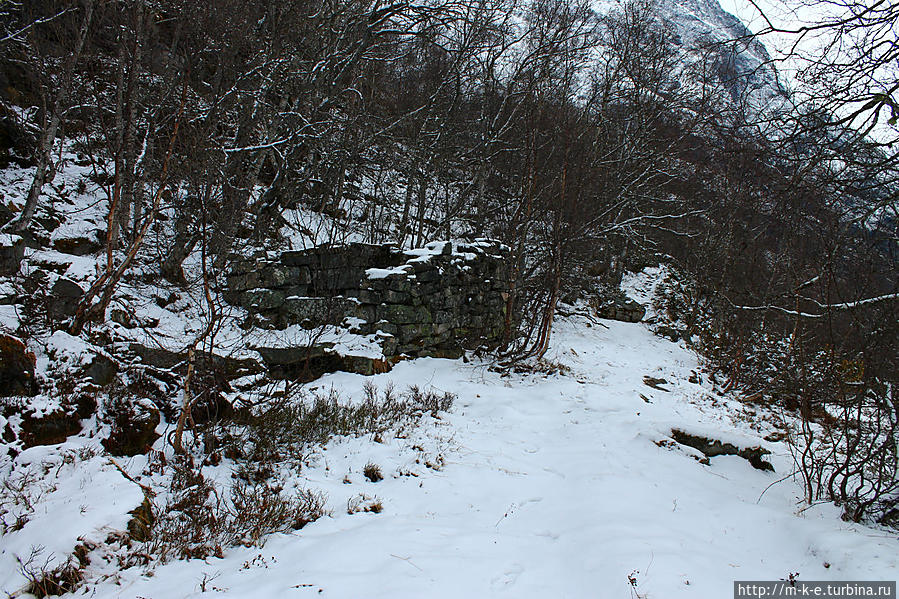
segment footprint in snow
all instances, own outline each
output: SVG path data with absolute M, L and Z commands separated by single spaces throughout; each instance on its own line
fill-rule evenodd
M 522 565 L 517 563 L 514 563 L 508 567 L 508 569 L 500 576 L 494 578 L 491 582 L 494 587 L 509 586 L 515 584 L 521 573 L 523 573 L 524 569 Z

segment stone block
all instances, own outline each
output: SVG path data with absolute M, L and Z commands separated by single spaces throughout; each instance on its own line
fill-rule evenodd
M 239 305 L 247 308 L 253 311 L 267 311 L 280 309 L 286 299 L 286 295 L 283 291 L 266 289 L 256 289 L 242 293 L 239 297 Z
M 381 305 L 378 310 L 378 315 L 382 319 L 395 324 L 428 323 L 432 322 L 433 318 L 429 310 L 421 306 L 393 305 Z

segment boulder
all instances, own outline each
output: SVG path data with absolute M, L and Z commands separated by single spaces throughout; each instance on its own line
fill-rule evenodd
M 110 310 L 110 320 L 126 328 L 131 329 L 135 328 L 137 324 L 133 319 L 131 313 L 118 308 Z
M 613 298 L 600 303 L 595 309 L 597 315 L 601 318 L 633 323 L 641 321 L 644 316 L 646 311 L 644 306 L 633 300 L 622 296 Z
M 22 259 L 24 258 L 25 240 L 20 235 L 0 234 L 0 275 L 10 275 L 18 273 Z
M 89 365 L 84 370 L 82 374 L 94 384 L 100 387 L 105 387 L 113 382 L 118 371 L 118 365 L 113 359 L 105 354 L 97 353 L 94 357 Z
M 765 471 L 774 471 L 774 466 L 762 458 L 771 452 L 760 446 L 740 447 L 731 443 L 692 434 L 676 429 L 672 429 L 671 438 L 680 444 L 696 449 L 709 458 L 724 455 L 732 455 L 741 457 L 747 460 L 753 468 Z
M 61 277 L 56 281 L 51 289 L 51 294 L 52 301 L 49 307 L 50 317 L 56 320 L 61 320 L 73 316 L 76 312 L 78 304 L 84 294 L 84 290 L 76 283 L 67 278 Z
M 388 372 L 392 369 L 394 361 L 379 357 L 351 355 L 342 355 L 332 351 L 333 343 L 322 343 L 309 346 L 280 348 L 256 348 L 273 376 L 306 382 L 318 378 L 324 374 L 338 371 L 366 375 L 368 376 Z
M 22 440 L 26 448 L 43 445 L 54 445 L 64 442 L 70 436 L 78 433 L 81 429 L 80 420 L 77 413 L 70 412 L 61 408 L 46 414 L 37 414 L 30 412 L 23 413 L 22 426 Z
M 237 358 L 199 351 L 195 354 L 195 364 L 204 366 L 205 368 L 221 372 L 227 380 L 259 373 L 262 369 L 261 365 L 255 360 L 248 358 Z M 128 350 L 139 357 L 144 364 L 163 370 L 175 369 L 180 372 L 186 369 L 187 351 L 177 351 L 156 347 L 148 347 L 139 343 L 134 342 L 129 344 Z
M 161 420 L 159 410 L 148 401 L 136 401 L 120 400 L 108 404 L 105 409 L 104 419 L 108 421 L 111 427 L 109 436 L 101 441 L 105 449 L 115 456 L 131 456 L 147 453 L 159 435 L 155 430 Z
M 322 343 L 309 346 L 298 346 L 274 348 L 260 347 L 255 348 L 262 358 L 263 362 L 269 367 L 276 366 L 287 366 L 298 365 L 310 360 L 323 357 L 327 351 L 333 347 L 333 343 Z
M 139 542 L 144 542 L 149 541 L 152 537 L 152 531 L 155 521 L 155 517 L 149 497 L 145 496 L 143 502 L 136 508 L 128 513 L 133 517 L 128 521 L 127 528 L 130 539 Z
M 98 230 L 93 234 L 84 233 L 86 234 L 73 235 L 69 237 L 60 237 L 53 239 L 52 244 L 53 249 L 65 254 L 79 256 L 83 256 L 99 252 L 104 247 L 106 232 Z
M 345 318 L 357 315 L 357 303 L 350 299 L 339 297 L 324 298 L 320 297 L 290 297 L 283 302 L 272 316 L 285 324 L 300 324 L 310 328 L 326 324 L 336 324 L 342 322 Z
M 0 396 L 33 396 L 39 390 L 34 375 L 36 358 L 33 352 L 29 352 L 21 341 L 8 335 L 0 335 Z
M 673 327 L 665 325 L 658 325 L 654 330 L 655 334 L 668 339 L 673 342 L 677 342 L 682 338 L 682 333 L 677 329 Z
M 7 168 L 12 162 L 23 168 L 29 168 L 35 165 L 33 158 L 36 141 L 34 135 L 24 127 L 21 120 L 5 103 L 0 105 L 0 168 Z M 3 86 L 7 96 L 14 96 L 18 94 L 17 90 L 8 83 Z M 7 73 L 10 66 L 5 66 Z M 6 78 L 5 72 L 2 78 Z

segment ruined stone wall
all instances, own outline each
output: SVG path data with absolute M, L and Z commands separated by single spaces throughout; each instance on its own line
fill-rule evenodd
M 297 324 L 311 329 L 327 324 L 345 324 L 353 332 L 378 335 L 385 356 L 459 356 L 464 349 L 495 346 L 501 338 L 505 317 L 505 295 L 509 281 L 507 249 L 495 242 L 480 241 L 472 243 L 434 242 L 422 249 L 402 251 L 391 245 L 354 244 L 284 252 L 277 258 L 245 259 L 235 262 L 228 279 L 227 301 L 248 309 L 251 321 L 246 325 L 278 329 Z

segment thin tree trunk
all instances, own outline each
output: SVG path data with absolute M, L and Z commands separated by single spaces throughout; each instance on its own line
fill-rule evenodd
M 72 86 L 77 63 L 80 58 L 90 25 L 93 13 L 94 0 L 85 0 L 85 13 L 78 34 L 75 47 L 68 60 L 63 75 L 61 85 L 53 104 L 49 118 L 45 118 L 44 122 L 45 126 L 38 150 L 36 170 L 26 201 L 21 214 L 7 225 L 10 231 L 17 234 L 23 233 L 29 228 L 37 207 L 38 199 L 45 183 L 50 169 L 52 148 L 57 134 L 64 106 L 68 99 Z
M 135 187 L 139 177 L 137 173 L 138 150 L 136 137 L 138 110 L 138 77 L 145 40 L 144 35 L 145 21 L 144 4 L 142 0 L 137 2 L 135 7 L 133 51 L 130 63 L 126 93 L 125 132 L 123 140 L 124 170 L 122 180 L 122 201 L 119 212 L 118 225 L 120 233 L 127 232 L 135 198 Z
M 409 222 L 413 193 L 413 174 L 415 170 L 415 167 L 410 167 L 407 177 L 404 198 L 403 210 L 399 230 L 399 238 L 398 240 L 401 247 L 404 246 Z
M 116 286 L 136 256 L 146 234 L 158 214 L 167 179 L 169 166 L 174 149 L 186 103 L 187 81 L 185 77 L 180 105 L 159 179 L 159 186 L 154 196 L 152 206 L 140 229 L 136 234 L 122 262 L 114 270 L 106 269 L 82 296 L 68 332 L 73 335 L 79 335 L 85 324 L 91 320 L 102 319 L 115 291 Z M 99 296 L 99 301 L 92 303 Z
M 426 207 L 427 185 L 426 177 L 423 173 L 419 173 L 418 188 L 417 226 L 416 233 L 413 244 L 414 247 L 419 247 L 423 245 L 424 233 L 424 224 Z

